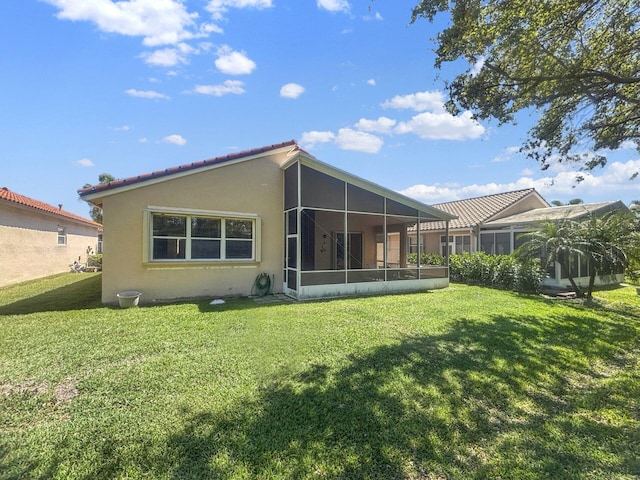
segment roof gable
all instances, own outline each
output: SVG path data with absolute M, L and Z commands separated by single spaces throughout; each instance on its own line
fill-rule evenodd
M 100 228 L 102 225 L 93 221 L 64 210 L 60 207 L 55 207 L 44 202 L 27 197 L 16 193 L 10 190 L 6 187 L 0 188 L 0 199 L 10 203 L 49 214 L 66 219 L 71 220 Z

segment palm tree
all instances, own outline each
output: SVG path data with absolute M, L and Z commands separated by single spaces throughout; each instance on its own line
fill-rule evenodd
M 629 215 L 614 212 L 605 215 L 593 216 L 579 224 L 580 231 L 578 233 L 581 253 L 587 258 L 589 267 L 589 284 L 587 292 L 587 299 L 591 300 L 596 275 L 601 275 L 615 271 L 617 267 L 624 269 L 628 264 L 627 249 L 630 245 L 631 236 L 634 230 L 634 223 Z
M 581 253 L 578 223 L 567 218 L 559 222 L 546 221 L 540 224 L 536 230 L 521 236 L 525 241 L 518 251 L 518 255 L 522 255 L 531 258 L 541 258 L 542 266 L 546 269 L 557 261 L 568 274 L 568 280 L 578 297 L 582 297 L 583 293 L 571 274 L 570 261 L 571 257 Z

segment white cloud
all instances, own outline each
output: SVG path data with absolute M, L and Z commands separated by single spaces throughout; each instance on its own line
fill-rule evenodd
M 144 38 L 143 43 L 147 46 L 154 46 L 176 44 L 182 41 L 206 35 L 209 28 L 205 25 L 201 27 L 196 24 L 198 13 L 189 13 L 184 3 L 179 0 L 136 0 L 122 1 L 102 0 L 45 0 L 59 9 L 57 17 L 61 19 L 76 21 L 88 21 L 94 23 L 101 31 L 129 36 L 140 36 Z
M 112 127 L 112 130 L 117 131 L 127 131 L 131 130 L 131 127 L 127 125 L 121 125 L 123 126 L 116 127 Z
M 81 167 L 86 168 L 95 166 L 93 162 L 89 159 L 87 158 L 83 158 L 73 162 L 77 165 Z
M 215 65 L 221 73 L 232 75 L 244 75 L 252 73 L 256 66 L 255 62 L 249 59 L 244 52 L 235 51 L 225 44 L 217 50 L 218 59 L 215 60 Z
M 508 147 L 501 152 L 491 160 L 491 163 L 501 163 L 511 161 L 513 154 L 520 152 L 520 147 Z
M 372 85 L 370 86 L 375 86 L 376 84 L 376 83 L 375 79 L 369 79 L 368 81 L 367 79 L 367 84 Z
M 410 109 L 419 112 L 431 111 L 434 112 L 444 112 L 444 97 L 441 91 L 426 91 L 408 95 L 396 96 L 389 100 L 387 100 L 381 104 L 381 107 L 387 109 L 399 109 L 397 110 Z
M 328 131 L 312 131 L 308 132 L 304 132 L 301 137 L 300 144 L 305 148 L 311 149 L 317 144 L 326 143 L 331 142 L 335 140 L 335 133 Z
M 280 92 L 280 96 L 282 97 L 295 99 L 304 93 L 305 89 L 304 87 L 298 84 L 294 83 L 288 83 L 281 87 Z
M 619 150 L 621 150 L 638 149 L 638 145 L 635 141 L 631 140 L 626 140 L 620 145 Z
M 369 132 L 388 134 L 392 134 L 393 128 L 396 124 L 396 120 L 390 119 L 386 117 L 382 116 L 375 120 L 370 120 L 362 118 L 358 122 L 355 126 L 358 130 Z
M 272 0 L 210 0 L 206 8 L 210 12 L 212 13 L 214 20 L 221 20 L 229 8 L 252 8 L 263 9 L 273 7 Z
M 335 134 L 329 131 L 312 131 L 303 133 L 300 142 L 303 148 L 312 149 L 316 144 L 333 143 L 339 148 L 343 150 L 357 151 L 367 153 L 378 153 L 384 144 L 383 140 L 376 136 L 368 133 L 347 128 L 342 128 Z
M 485 128 L 472 118 L 472 114 L 468 111 L 458 116 L 453 116 L 447 113 L 435 113 L 427 112 L 421 113 L 415 116 L 408 122 L 400 122 L 394 131 L 399 134 L 413 133 L 423 139 L 432 140 L 437 140 L 441 139 L 450 140 L 459 140 L 476 139 L 482 136 L 485 132 Z
M 338 131 L 335 142 L 340 149 L 356 151 L 367 153 L 378 153 L 382 147 L 384 143 L 382 139 L 371 134 L 347 128 L 343 128 Z
M 350 9 L 350 5 L 348 1 L 344 0 L 317 0 L 317 4 L 318 8 L 326 10 L 332 12 L 341 12 L 348 13 Z
M 156 66 L 157 67 L 174 67 L 179 64 L 184 64 L 188 63 L 188 52 L 175 48 L 162 48 L 151 53 L 145 52 L 141 56 L 147 64 Z
M 181 146 L 185 145 L 188 142 L 180 135 L 176 134 L 172 134 L 167 136 L 162 139 L 162 142 L 176 145 Z
M 170 97 L 164 94 L 155 91 L 149 90 L 145 90 L 145 91 L 133 89 L 129 89 L 124 92 L 127 94 L 134 97 L 150 99 L 170 99 Z
M 639 180 L 630 180 L 631 176 L 640 169 L 640 160 L 632 160 L 625 162 L 613 162 L 597 173 L 591 172 L 579 172 L 584 179 L 581 183 L 576 183 L 576 176 L 578 172 L 567 170 L 558 172 L 554 175 L 540 178 L 532 178 L 533 172 L 527 169 L 523 171 L 523 176 L 512 182 L 480 184 L 475 184 L 464 186 L 453 186 L 438 184 L 428 185 L 420 184 L 409 187 L 399 192 L 428 204 L 445 202 L 529 188 L 535 188 L 543 197 L 549 201 L 556 199 L 567 200 L 574 198 L 583 198 L 587 203 L 599 201 L 625 199 L 630 200 L 638 197 L 639 185 Z
M 472 67 L 470 72 L 472 76 L 475 76 L 479 74 L 481 70 L 484 65 L 486 58 L 487 57 L 481 56 L 477 59 L 477 60 Z
M 213 96 L 223 96 L 229 94 L 239 95 L 245 93 L 243 81 L 233 80 L 226 80 L 223 84 L 213 85 L 197 85 L 194 90 L 195 93 Z
M 142 143 L 148 143 L 148 139 L 145 137 L 143 137 L 137 140 L 139 141 L 137 142 Z

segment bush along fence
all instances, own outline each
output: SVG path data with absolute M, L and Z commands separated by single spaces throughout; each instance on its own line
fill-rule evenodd
M 542 281 L 545 277 L 545 273 L 536 259 L 519 259 L 510 255 L 490 255 L 483 252 L 450 255 L 450 277 L 452 281 L 516 291 L 524 293 L 534 293 L 539 292 Z

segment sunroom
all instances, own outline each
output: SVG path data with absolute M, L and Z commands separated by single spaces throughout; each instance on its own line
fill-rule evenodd
M 283 291 L 294 298 L 303 299 L 397 292 L 422 291 L 449 286 L 449 272 L 446 266 L 421 265 L 419 255 L 415 263 L 409 263 L 410 241 L 409 231 L 421 223 L 434 221 L 447 222 L 456 217 L 320 162 L 314 158 L 299 154 L 281 166 L 284 171 L 284 274 Z

